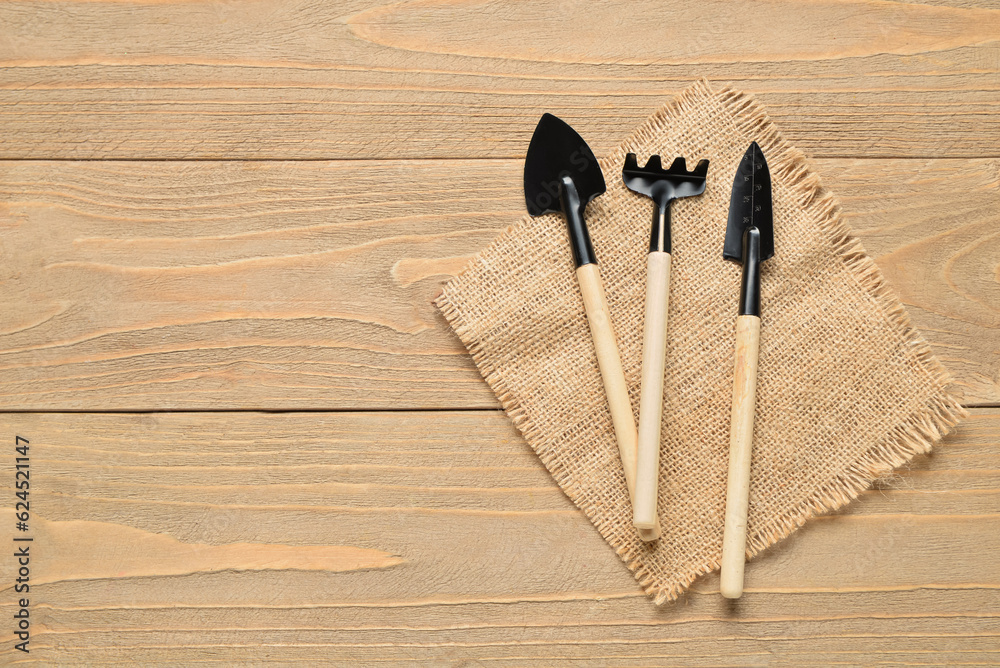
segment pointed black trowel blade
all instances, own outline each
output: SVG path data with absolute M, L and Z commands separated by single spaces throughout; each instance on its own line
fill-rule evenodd
M 534 216 L 553 211 L 561 211 L 560 198 L 560 180 L 567 174 L 573 181 L 584 206 L 606 190 L 605 181 L 600 167 L 594 154 L 577 132 L 565 122 L 546 112 L 536 127 L 528 148 L 524 170 L 524 189 L 526 204 L 529 213 Z
M 724 247 L 724 258 L 742 262 L 743 257 L 743 237 L 746 229 L 753 226 L 760 230 L 760 261 L 766 260 L 774 255 L 771 180 L 766 160 L 758 144 L 753 142 L 741 160 L 734 179 Z

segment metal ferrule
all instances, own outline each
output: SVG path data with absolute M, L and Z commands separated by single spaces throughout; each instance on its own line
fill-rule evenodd
M 662 199 L 656 199 L 653 214 L 649 252 L 671 252 L 671 232 L 670 203 L 669 199 L 664 198 Z
M 563 212 L 567 220 L 570 243 L 574 261 L 576 268 L 588 264 L 597 264 L 597 261 L 586 224 L 584 220 L 584 211 L 587 203 L 582 202 L 575 184 L 570 176 L 562 175 L 560 182 L 560 200 Z
M 739 307 L 739 315 L 749 315 L 760 316 L 760 277 L 761 255 L 761 233 L 757 227 L 752 226 L 747 228 L 743 236 L 742 263 L 742 276 Z

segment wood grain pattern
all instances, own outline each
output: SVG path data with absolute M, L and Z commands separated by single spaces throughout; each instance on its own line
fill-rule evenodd
M 36 574 L 30 585 L 42 585 L 72 580 L 105 580 L 111 578 L 169 577 L 228 570 L 248 571 L 281 570 L 338 572 L 392 567 L 405 562 L 400 557 L 376 550 L 338 545 L 282 545 L 244 542 L 219 545 L 178 541 L 170 536 L 112 523 L 77 520 L 52 522 L 36 515 L 31 521 L 31 536 L 39 547 L 31 564 Z M 5 525 L 15 525 L 14 509 L 3 509 L 0 514 Z
M 241 409 L 490 408 L 498 405 L 464 350 L 430 302 L 447 279 L 522 212 L 519 161 L 377 161 L 240 163 L 0 162 L 0 302 L 17 307 L 0 310 L 0 397 L 8 409 L 132 410 L 137 409 Z M 1000 188 L 1000 163 L 993 160 L 829 160 L 816 161 L 816 168 L 842 202 L 845 216 L 900 294 L 914 322 L 962 384 L 967 403 L 1000 402 Z
M 851 162 L 819 161 L 821 172 L 829 186 L 841 197 L 846 220 L 874 258 L 905 305 L 913 323 L 930 342 L 935 354 L 951 369 L 963 387 L 967 404 L 996 404 L 1000 398 L 1000 161 L 990 160 L 973 167 L 967 164 L 954 171 L 957 163 L 930 161 L 874 161 L 863 170 Z
M 669 252 L 655 251 L 648 252 L 643 322 L 642 355 L 640 378 L 640 394 L 637 436 L 637 464 L 635 490 L 633 501 L 633 524 L 638 528 L 648 528 L 657 521 L 658 488 L 660 468 L 660 442 L 664 396 L 663 392 L 668 334 L 669 291 L 671 256 Z M 668 230 L 661 229 L 661 235 Z
M 747 595 L 733 606 L 721 600 L 717 575 L 704 577 L 681 601 L 657 609 L 642 595 L 620 560 L 560 491 L 502 414 L 495 411 L 388 413 L 214 413 L 112 415 L 28 414 L 0 416 L 0 433 L 31 439 L 33 514 L 46 523 L 36 542 L 40 583 L 32 589 L 32 656 L 13 654 L 9 628 L 0 626 L 1 661 L 92 664 L 123 662 L 311 662 L 318 656 L 338 663 L 478 662 L 501 665 L 785 665 L 883 662 L 993 664 L 1000 660 L 1000 570 L 984 567 L 983 557 L 1000 551 L 1000 409 L 977 409 L 931 456 L 923 457 L 840 513 L 816 520 L 747 565 Z M 266 570 L 244 569 L 250 555 L 232 546 L 269 544 L 272 550 L 357 550 L 366 555 L 392 555 L 381 567 L 346 570 L 320 564 L 275 563 Z M 45 561 L 65 541 L 79 544 L 77 560 Z M 215 556 L 210 569 L 185 556 L 201 544 Z M 123 563 L 146 564 L 146 572 L 97 570 L 92 565 Z M 0 586 L 10 589 L 12 559 L 0 559 Z M 2 521 L 0 538 L 9 544 L 12 522 Z M 3 597 L 0 614 L 13 614 L 10 597 Z M 92 540 L 74 537 L 85 522 Z M 58 578 L 47 578 L 46 569 L 59 567 Z
M 991 2 L 775 1 L 769 3 L 665 0 L 576 4 L 553 0 L 516 5 L 488 0 L 318 3 L 308 0 L 165 2 L 141 0 L 25 0 L 0 4 L 0 46 L 0 158 L 199 159 L 468 158 L 521 156 L 539 115 L 547 110 L 567 119 L 587 137 L 598 154 L 606 153 L 660 104 L 701 76 L 756 93 L 793 143 L 815 156 L 995 157 L 1000 140 L 997 81 L 1000 64 L 1000 10 Z
M 980 408 L 940 447 L 836 515 L 818 519 L 747 566 L 747 596 L 734 604 L 721 600 L 717 575 L 704 578 L 678 603 L 657 610 L 584 517 L 572 507 L 499 410 L 496 401 L 430 301 L 445 281 L 522 211 L 520 161 L 539 114 L 553 112 L 575 125 L 601 156 L 661 104 L 700 77 L 754 92 L 791 142 L 807 152 L 934 351 L 956 375 L 969 405 L 1000 404 L 1000 94 L 1000 9 L 994 0 L 630 1 L 506 3 L 489 0 L 247 0 L 20 0 L 0 4 L 0 398 L 5 411 L 415 409 L 419 412 L 0 414 L 0 438 L 31 438 L 33 532 L 32 655 L 12 651 L 12 625 L 0 625 L 0 663 L 53 665 L 318 663 L 526 666 L 755 665 L 997 665 L 1000 661 L 1000 409 Z M 12 619 L 12 558 L 0 559 L 0 615 Z M 0 539 L 10 543 L 9 507 L 0 505 Z
M 724 597 L 737 600 L 743 593 L 750 486 L 751 460 L 756 402 L 756 395 L 761 319 L 756 315 L 738 315 L 736 322 L 736 337 L 734 363 L 734 378 L 730 427 L 730 439 L 723 548 L 720 572 L 720 590 Z
M 576 269 L 576 275 L 581 293 L 611 415 L 616 439 L 630 497 L 634 504 L 636 490 L 637 460 L 637 429 L 629 396 L 628 387 L 622 366 L 610 310 L 597 264 L 584 264 Z M 655 516 L 647 526 L 635 528 L 644 541 L 656 540 L 660 535 L 659 521 Z

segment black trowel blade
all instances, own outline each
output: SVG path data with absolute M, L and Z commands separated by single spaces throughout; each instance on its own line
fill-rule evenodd
M 524 174 L 524 190 L 527 209 L 532 216 L 560 210 L 560 180 L 567 174 L 573 181 L 584 205 L 607 190 L 601 169 L 594 154 L 577 132 L 565 122 L 546 112 L 537 125 L 529 145 L 525 161 Z
M 752 226 L 760 229 L 760 261 L 766 260 L 774 255 L 771 180 L 767 164 L 762 151 L 757 143 L 753 142 L 744 155 L 736 171 L 732 192 L 723 254 L 724 258 L 742 262 L 743 258 L 743 238 L 745 230 Z

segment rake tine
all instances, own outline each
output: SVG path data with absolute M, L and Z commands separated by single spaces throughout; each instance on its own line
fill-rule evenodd
M 648 160 L 643 170 L 650 171 L 662 171 L 661 156 L 654 154 Z
M 635 153 L 628 153 L 626 157 L 623 169 L 626 170 L 638 170 L 637 157 Z
M 705 159 L 700 160 L 693 173 L 696 176 L 703 177 L 707 177 L 707 173 L 709 164 L 709 160 Z
M 673 173 L 680 173 L 682 174 L 687 172 L 686 165 L 686 161 L 684 157 L 677 157 L 672 163 L 668 171 L 668 172 Z

